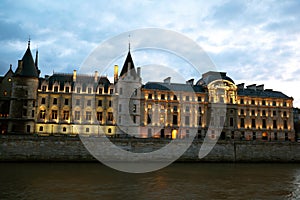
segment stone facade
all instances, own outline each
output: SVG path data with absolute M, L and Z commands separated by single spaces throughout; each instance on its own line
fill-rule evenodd
M 50 76 L 40 77 L 37 62 L 38 56 L 34 62 L 30 50 L 30 43 L 15 72 L 10 69 L 5 76 L 1 78 L 0 87 L 1 91 L 0 100 L 1 111 L 0 120 L 2 134 L 25 133 L 43 135 L 105 135 L 117 137 L 164 138 L 178 139 L 188 137 L 195 137 L 201 140 L 207 136 L 212 140 L 216 139 L 238 141 L 243 140 L 250 141 L 254 140 L 271 141 L 295 141 L 295 135 L 293 118 L 293 98 L 287 96 L 281 92 L 265 89 L 263 85 L 251 85 L 237 84 L 224 72 L 206 72 L 195 84 L 193 79 L 183 83 L 171 83 L 171 77 L 166 78 L 163 82 L 150 82 L 142 84 L 141 72 L 140 67 L 136 69 L 129 50 L 123 66 L 119 75 L 118 66 L 114 66 L 114 83 L 110 82 L 107 77 L 101 76 L 96 72 L 92 75 L 77 74 L 76 70 L 69 74 L 65 73 L 55 73 Z

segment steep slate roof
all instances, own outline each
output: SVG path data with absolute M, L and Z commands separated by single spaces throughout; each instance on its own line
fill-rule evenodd
M 233 83 L 235 82 L 232 79 L 226 75 L 226 72 L 220 72 L 210 71 L 208 72 L 207 72 L 203 74 L 201 79 L 197 81 L 196 85 L 207 85 L 212 82 L 216 80 L 220 80 L 220 79 L 229 81 Z
M 131 72 L 130 70 L 130 72 L 132 76 L 137 77 L 137 75 L 134 64 L 130 51 L 128 51 L 128 53 L 122 69 L 120 75 L 120 77 L 124 76 L 127 72 L 128 74 L 128 64 L 130 63 L 131 66 L 130 67 Z
M 149 89 L 157 90 L 174 91 L 178 91 L 195 92 L 204 92 L 204 88 L 198 85 L 193 85 L 193 86 L 188 84 L 172 83 L 154 82 L 147 82 L 146 84 L 142 86 L 142 88 Z
M 262 90 L 246 89 L 238 89 L 237 92 L 238 96 L 249 96 L 258 97 L 269 98 L 267 97 L 274 98 L 280 98 L 289 99 L 292 97 L 289 97 L 281 92 L 277 91 L 269 90 Z
M 28 46 L 28 47 L 22 59 L 22 65 L 17 67 L 15 74 L 17 76 L 34 77 L 38 78 L 39 76 L 39 71 L 35 65 L 31 52 L 29 43 Z

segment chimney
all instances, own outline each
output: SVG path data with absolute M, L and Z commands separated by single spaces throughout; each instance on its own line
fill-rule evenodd
M 264 85 L 263 84 L 261 85 L 256 86 L 256 89 L 262 91 L 264 90 Z
M 171 77 L 168 77 L 163 80 L 164 82 L 165 83 L 170 84 L 171 82 Z
M 97 83 L 98 79 L 98 71 L 95 71 L 94 78 L 94 82 Z
M 73 70 L 73 82 L 76 82 L 77 72 L 76 70 Z
M 114 68 L 114 82 L 115 84 L 118 80 L 118 65 L 115 65 Z
M 138 77 L 141 77 L 141 68 L 139 67 L 137 67 L 137 73 Z
M 238 84 L 237 87 L 239 90 L 243 90 L 244 89 L 244 85 L 246 84 L 242 83 L 240 84 Z
M 186 84 L 191 85 L 195 84 L 194 83 L 194 79 L 189 79 L 191 80 L 186 81 Z
M 256 90 L 256 84 L 254 84 L 246 86 L 248 90 L 249 89 Z

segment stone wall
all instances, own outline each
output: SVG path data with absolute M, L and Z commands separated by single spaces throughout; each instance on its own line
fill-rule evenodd
M 55 136 L 43 137 L 23 135 L 2 135 L 0 138 L 0 161 L 52 161 L 56 162 L 65 161 L 75 162 L 86 161 L 96 161 L 85 148 L 81 141 L 78 137 L 62 137 Z M 262 142 L 248 141 L 242 142 L 220 141 L 216 144 L 211 152 L 205 157 L 199 160 L 198 156 L 199 150 L 202 144 L 202 141 L 194 141 L 190 147 L 178 161 L 181 162 L 300 162 L 300 144 L 293 142 Z M 160 148 L 170 142 L 170 140 L 152 139 L 127 139 L 121 138 L 112 140 L 115 144 L 127 150 L 137 152 L 149 152 Z

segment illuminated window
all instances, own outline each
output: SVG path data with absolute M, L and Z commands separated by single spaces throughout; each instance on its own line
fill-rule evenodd
M 51 114 L 52 119 L 57 119 L 58 114 L 57 116 L 57 110 L 52 110 L 52 116 Z
M 63 120 L 68 120 L 69 118 L 69 111 L 63 111 Z
M 13 80 L 10 78 L 8 78 L 8 82 L 11 82 Z
M 41 118 L 39 119 L 45 119 L 46 115 L 46 111 L 45 110 L 41 110 L 40 113 L 39 117 Z
M 4 96 L 7 96 L 7 91 L 4 91 Z
M 103 117 L 103 113 L 101 112 L 97 112 L 97 119 L 98 121 L 102 121 Z

